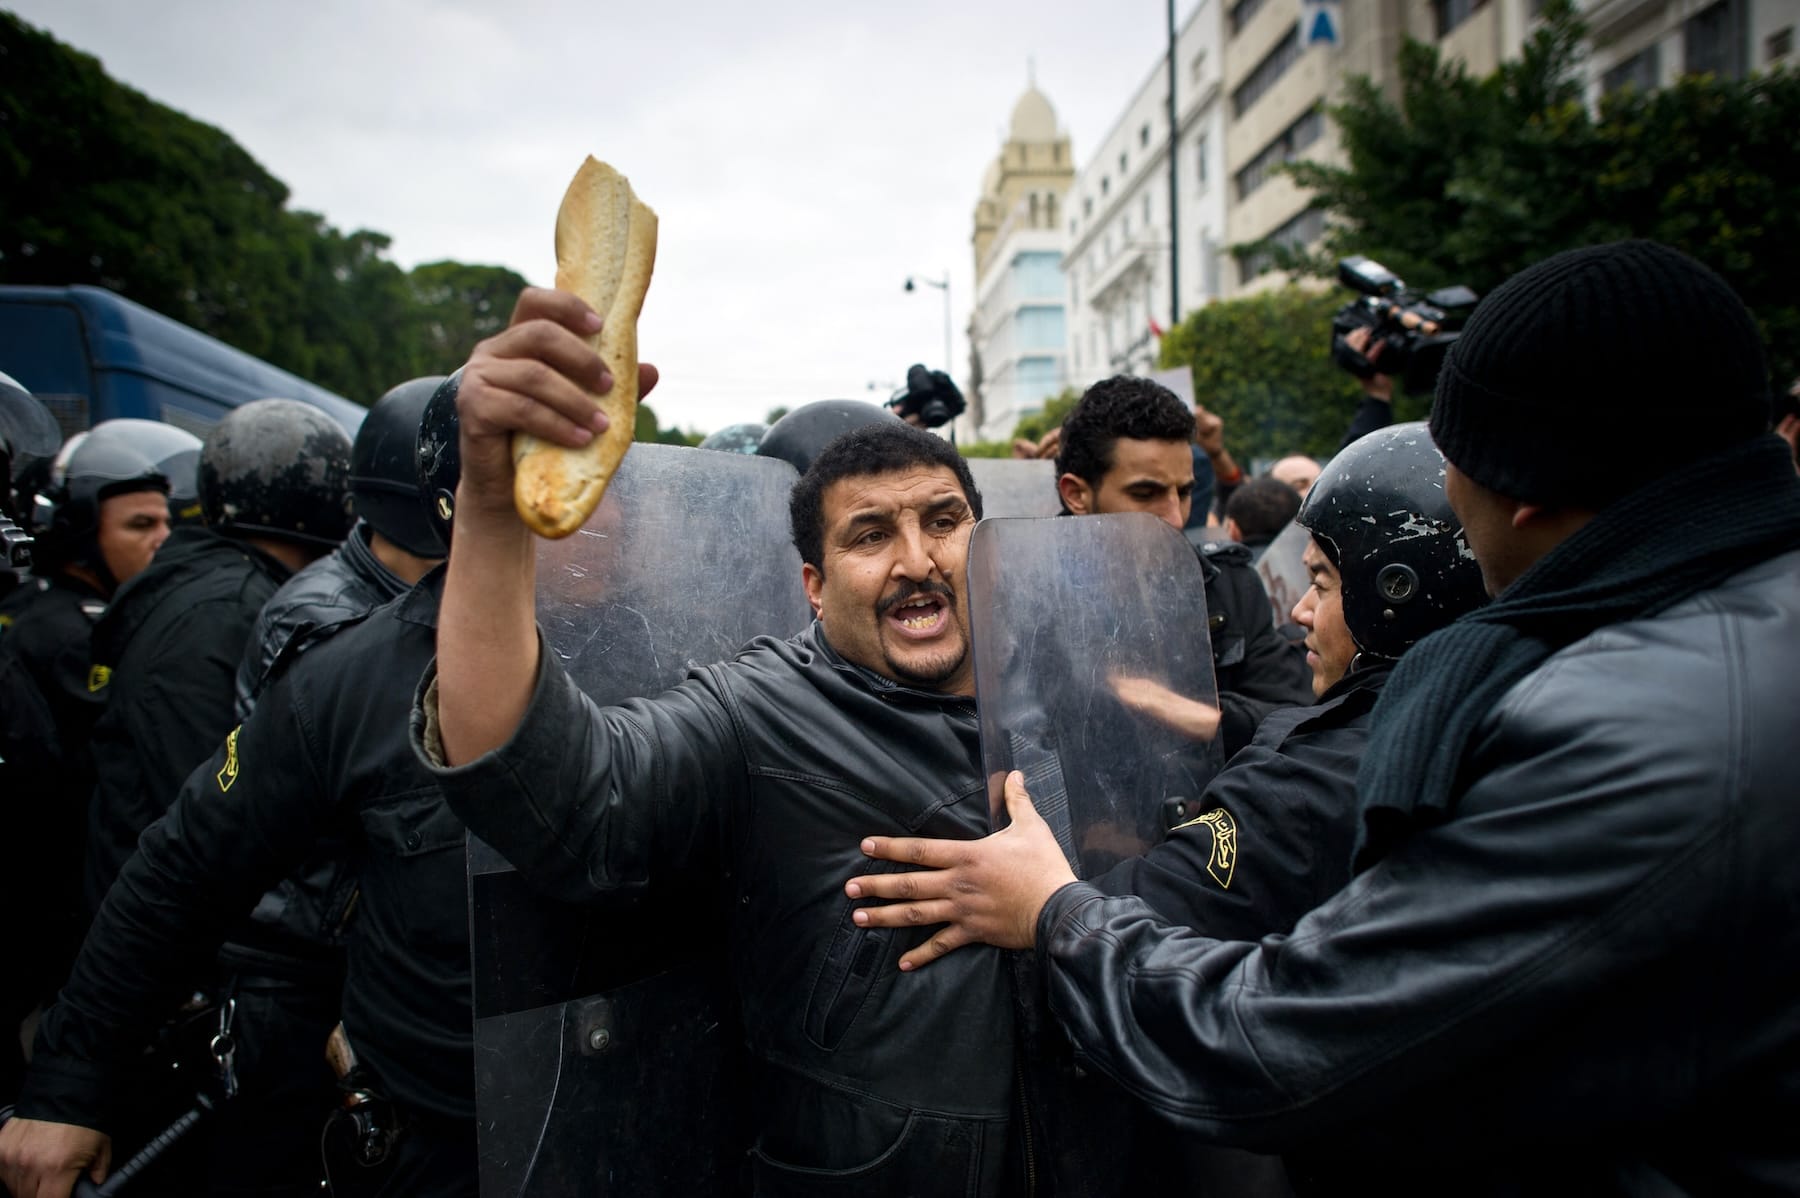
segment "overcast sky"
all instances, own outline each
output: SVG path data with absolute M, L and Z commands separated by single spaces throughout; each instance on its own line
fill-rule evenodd
M 973 204 L 1032 63 L 1082 163 L 1157 63 L 1165 42 L 1164 0 L 908 0 L 776 0 L 772 3 L 619 4 L 508 0 L 0 0 L 30 22 L 102 60 L 110 75 L 196 118 L 224 128 L 292 190 L 291 205 L 320 212 L 337 227 L 387 232 L 402 266 L 444 258 L 505 265 L 546 286 L 554 279 L 553 218 L 565 185 L 588 152 L 622 170 L 661 218 L 656 272 L 640 325 L 641 354 L 664 370 L 652 403 L 663 423 L 708 430 L 816 398 L 871 397 L 869 382 L 892 386 L 914 360 L 941 367 L 944 305 L 936 290 L 902 291 L 907 275 L 951 276 L 957 377 L 963 377 L 973 272 L 970 243 Z

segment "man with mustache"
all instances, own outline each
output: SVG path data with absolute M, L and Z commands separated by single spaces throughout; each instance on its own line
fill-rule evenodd
M 1024 1172 L 1011 1114 L 1015 1082 L 1012 984 L 1003 953 L 963 953 L 919 987 L 891 968 L 919 933 L 858 929 L 841 885 L 859 867 L 856 843 L 870 827 L 971 840 L 988 830 L 987 785 L 980 768 L 966 602 L 966 553 L 982 500 L 956 449 L 927 432 L 887 419 L 843 434 L 814 460 L 791 494 L 791 529 L 815 623 L 787 641 L 761 637 L 730 661 L 696 670 L 666 695 L 602 709 L 586 698 L 541 644 L 535 624 L 534 538 L 515 513 L 509 437 L 518 430 L 577 446 L 603 423 L 579 380 L 594 358 L 579 339 L 598 323 L 572 295 L 528 291 L 510 330 L 480 347 L 464 371 L 459 398 L 462 468 L 435 670 L 428 673 L 414 732 L 453 809 L 541 890 L 567 900 L 654 909 L 661 894 L 708 891 L 728 913 L 732 979 L 750 1060 L 751 1188 L 760 1193 L 809 1193 L 848 1180 L 873 1193 L 1000 1194 Z

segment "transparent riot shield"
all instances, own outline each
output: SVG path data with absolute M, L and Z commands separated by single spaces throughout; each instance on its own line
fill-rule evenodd
M 1062 509 L 1056 488 L 1055 464 L 1047 460 L 1028 460 L 969 458 L 968 463 L 972 476 L 983 498 L 984 517 L 1056 516 Z
M 738 1034 L 725 972 L 717 894 L 654 893 L 629 911 L 594 912 L 542 898 L 490 847 L 471 836 L 469 858 L 480 1186 L 484 1197 L 731 1192 L 743 1148 L 735 1134 Z M 587 694 L 603 705 L 663 691 L 693 667 L 728 659 L 755 636 L 796 634 L 811 620 L 797 556 L 788 535 L 787 500 L 796 473 L 782 460 L 640 443 L 631 449 L 599 509 L 574 537 L 539 544 L 538 615 L 548 648 Z
M 1021 769 L 1036 808 L 1054 830 L 1078 877 L 1092 877 L 1161 841 L 1175 811 L 1185 811 L 1197 800 L 1221 762 L 1216 744 L 1217 696 L 1207 629 L 1203 575 L 1194 551 L 1182 535 L 1150 515 L 1135 513 L 1062 519 L 999 519 L 980 522 L 970 544 L 969 588 L 982 751 L 996 828 L 1005 822 L 1002 789 L 1007 772 Z
M 1312 534 L 1303 527 L 1290 522 L 1270 543 L 1256 563 L 1256 569 L 1262 580 L 1271 605 L 1275 627 L 1279 629 L 1293 624 L 1291 613 L 1294 606 L 1310 587 L 1311 581 L 1301 559 Z

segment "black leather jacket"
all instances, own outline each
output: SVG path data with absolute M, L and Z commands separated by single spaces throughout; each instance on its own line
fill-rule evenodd
M 854 1183 L 859 1192 L 983 1196 L 1001 1192 L 1015 1086 L 1013 992 L 1006 955 L 989 948 L 965 949 L 926 970 L 903 975 L 894 962 L 930 932 L 857 928 L 842 884 L 870 867 L 857 846 L 870 833 L 975 839 L 989 828 L 973 701 L 899 686 L 839 658 L 816 626 L 789 640 L 758 639 L 733 661 L 696 670 L 680 686 L 657 698 L 597 709 L 546 654 L 527 714 L 511 742 L 460 769 L 434 769 L 451 808 L 540 888 L 564 900 L 626 905 L 660 884 L 729 892 L 733 979 L 749 1050 L 759 1069 L 749 1104 L 757 1136 L 751 1162 L 758 1193 L 820 1193 L 823 1186 Z M 436 746 L 434 681 L 415 720 L 423 756 L 443 766 Z
M 1106 897 L 1080 882 L 1059 890 L 1039 917 L 1038 955 L 1048 972 L 1051 1007 L 1091 1062 L 1202 1139 L 1368 1162 L 1386 1193 L 1800 1194 L 1800 917 L 1800 831 L 1791 751 L 1800 687 L 1800 553 L 1789 552 L 1653 617 L 1611 625 L 1559 652 L 1510 691 L 1473 738 L 1464 790 L 1446 823 L 1420 830 L 1282 937 L 1230 943 L 1167 922 L 1139 899 Z
M 239 722 L 246 718 L 282 651 L 292 645 L 297 649 L 312 642 L 301 633 L 357 619 L 404 593 L 409 585 L 386 568 L 370 548 L 371 528 L 360 521 L 339 548 L 296 573 L 263 606 L 253 627 L 236 676 L 236 711 Z
M 384 567 L 369 547 L 369 526 L 359 522 L 340 548 L 294 574 L 263 606 L 252 629 L 236 677 L 236 708 L 239 721 L 246 720 L 284 652 L 291 655 L 315 646 L 335 628 L 358 619 L 407 591 L 407 584 Z M 332 836 L 321 842 L 314 854 L 292 875 L 261 897 L 251 917 L 252 925 L 226 951 L 227 965 L 288 971 L 326 964 L 320 980 L 330 985 L 341 966 L 334 951 L 322 962 L 308 954 L 298 961 L 284 961 L 294 944 L 333 950 L 341 947 L 355 899 L 356 860 L 341 840 Z

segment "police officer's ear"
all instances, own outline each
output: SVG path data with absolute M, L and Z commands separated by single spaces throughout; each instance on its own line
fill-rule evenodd
M 1064 507 L 1070 512 L 1077 515 L 1096 513 L 1094 488 L 1084 479 L 1073 473 L 1063 473 L 1057 480 L 1058 491 Z

